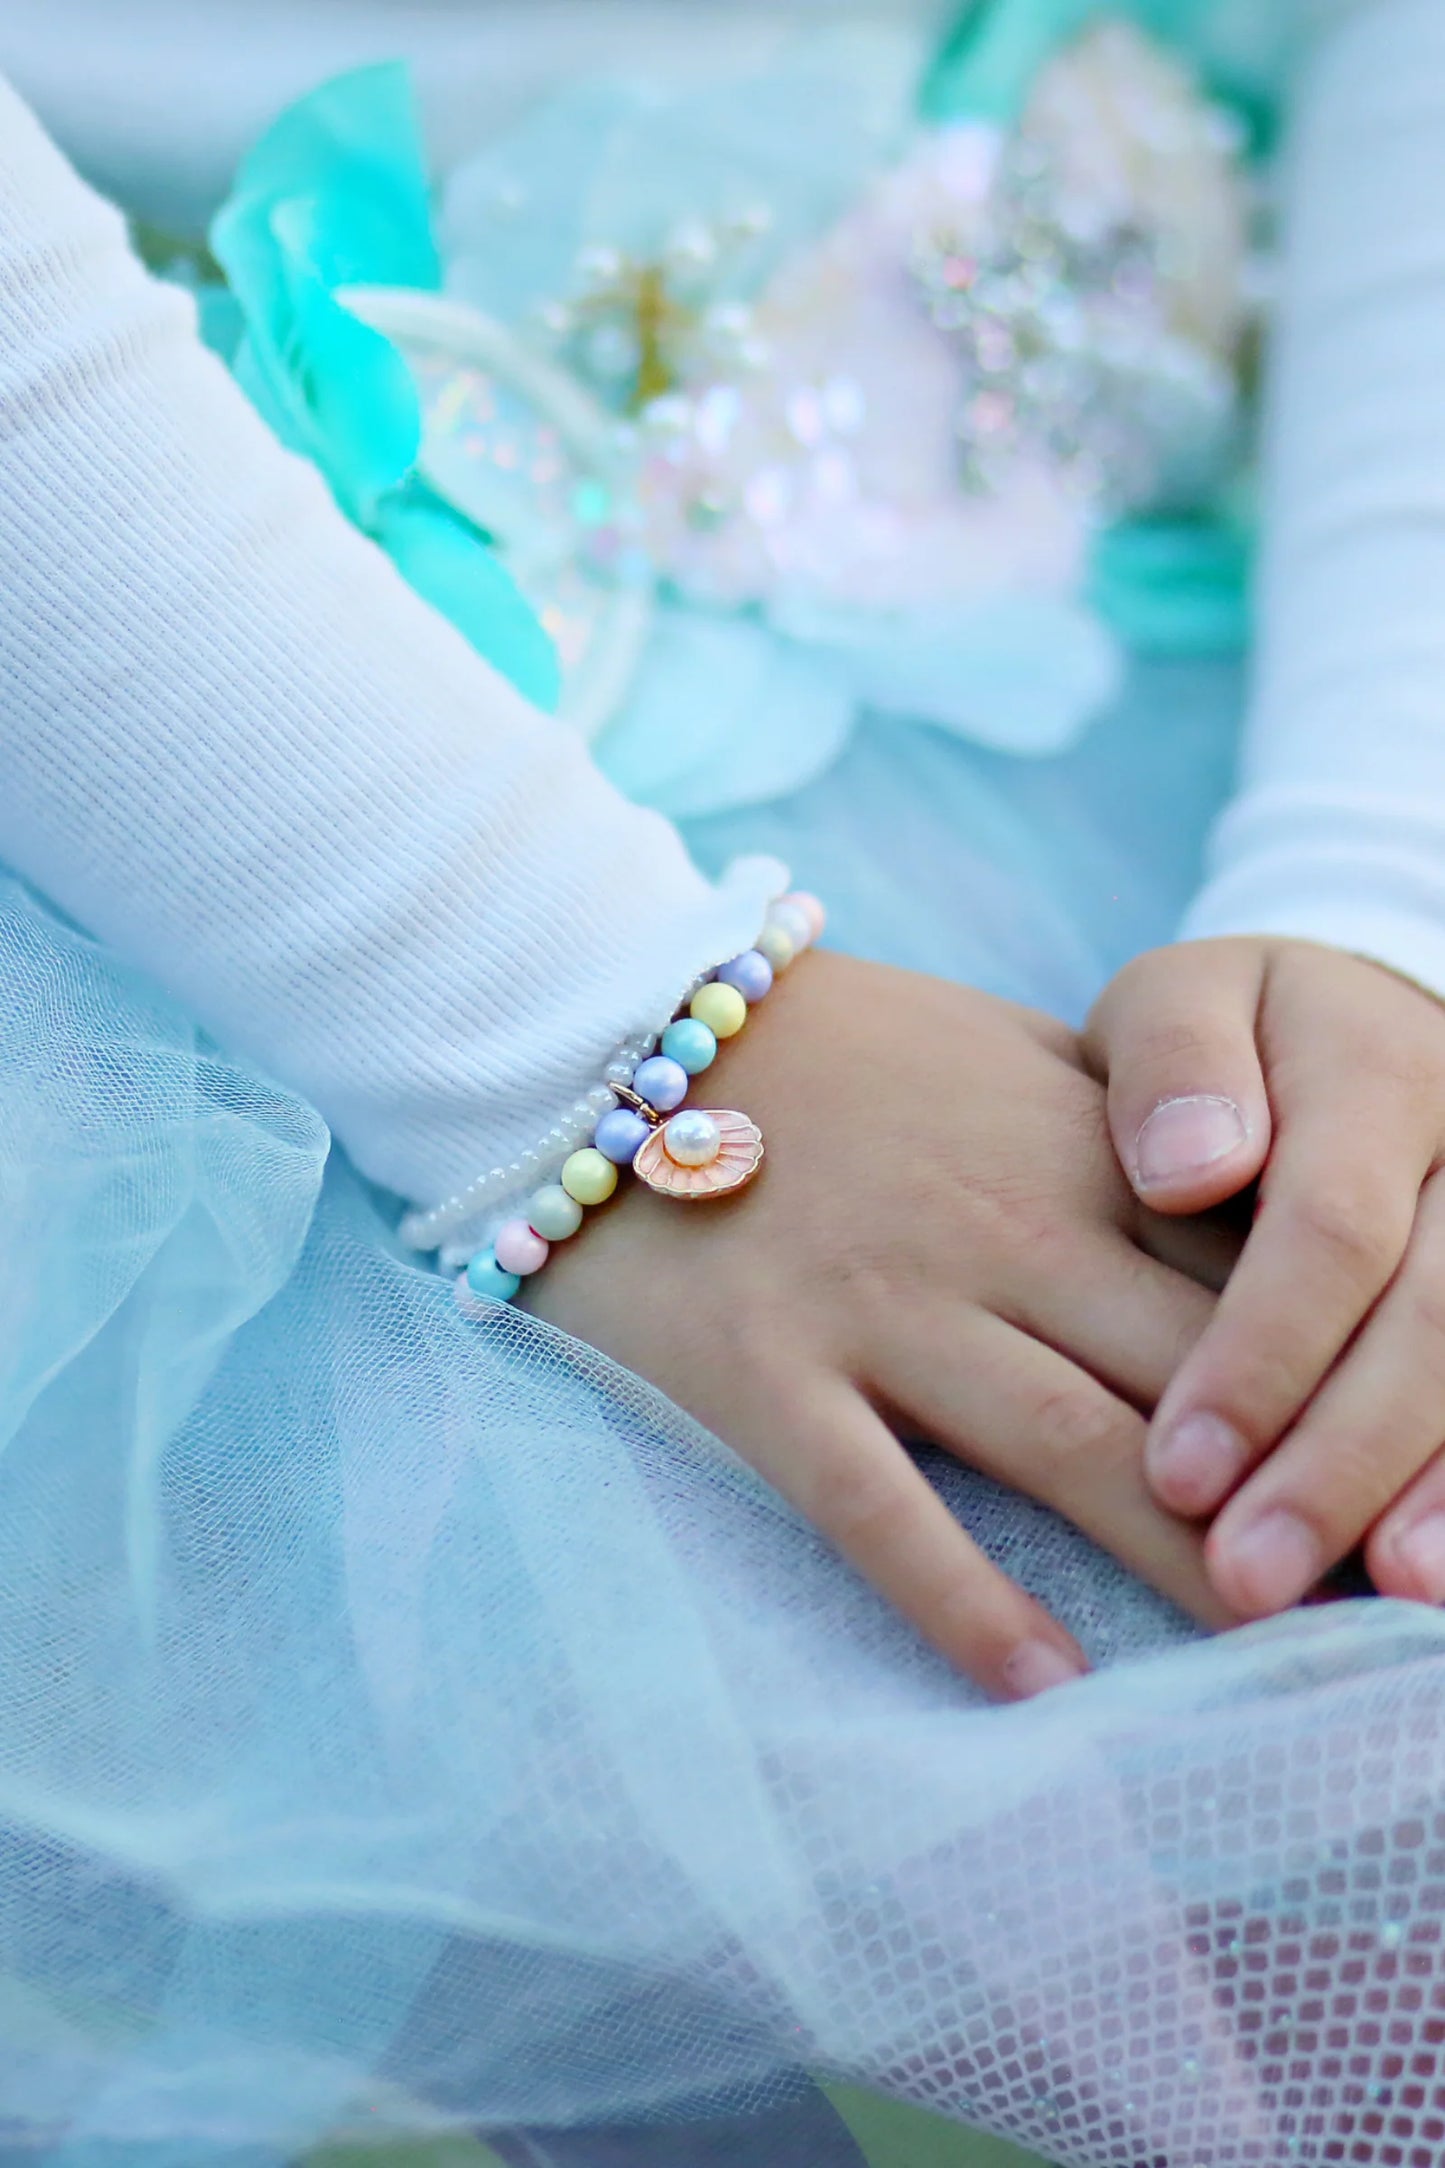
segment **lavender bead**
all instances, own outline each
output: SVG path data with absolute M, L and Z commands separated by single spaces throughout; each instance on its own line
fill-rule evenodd
M 718 980 L 739 992 L 750 1006 L 762 1000 L 772 988 L 774 976 L 772 967 L 765 956 L 755 948 L 742 953 L 720 967 L 715 975 Z
M 594 1137 L 595 1148 L 616 1165 L 630 1165 L 637 1152 L 651 1133 L 649 1124 L 638 1114 L 629 1109 L 618 1108 L 604 1116 L 597 1126 Z
M 639 1066 L 632 1080 L 632 1088 L 660 1113 L 669 1113 L 681 1105 L 687 1094 L 691 1081 L 687 1071 L 677 1062 L 663 1055 L 653 1055 Z

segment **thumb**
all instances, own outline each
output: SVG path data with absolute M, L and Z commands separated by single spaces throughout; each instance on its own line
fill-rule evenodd
M 1263 984 L 1266 954 L 1258 941 L 1224 941 L 1179 944 L 1139 958 L 1118 975 L 1099 1000 L 1084 1037 L 1088 1057 L 1107 1079 L 1110 1128 L 1118 1158 L 1137 1196 L 1154 1211 L 1192 1214 L 1220 1204 L 1258 1177 L 1272 1138 L 1270 1108 L 1256 1041 L 1256 1020 Z

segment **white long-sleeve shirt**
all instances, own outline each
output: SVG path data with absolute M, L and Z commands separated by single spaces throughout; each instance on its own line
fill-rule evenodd
M 1186 922 L 1191 935 L 1262 932 L 1315 939 L 1379 957 L 1438 992 L 1445 992 L 1445 8 L 1436 0 L 1355 0 L 1318 39 L 1297 90 L 1286 225 L 1287 246 L 1272 366 L 1255 682 L 1239 793 L 1216 834 L 1209 882 Z
M 699 878 L 667 824 L 619 799 L 568 732 L 531 712 L 342 520 L 313 473 L 279 449 L 192 333 L 187 302 L 138 271 L 115 214 L 78 181 L 12 92 L 0 91 L 0 851 L 82 921 L 177 991 L 217 1036 L 309 1095 L 365 1170 L 423 1204 L 437 1201 L 490 1165 L 510 1165 L 596 1081 L 615 1043 L 660 1020 L 691 973 L 749 942 L 769 884 L 759 871 L 717 890 Z M 1294 932 L 1366 950 L 1445 992 L 1445 442 L 1445 25 L 1436 0 L 1367 0 L 1323 38 L 1302 92 L 1266 507 L 1269 542 L 1259 677 L 1243 786 L 1188 930 Z
M 200 1023 L 313 1100 L 366 1173 L 428 1206 L 495 1166 L 514 1165 L 600 1081 L 610 1054 L 639 1031 L 660 1028 L 693 974 L 751 944 L 776 875 L 756 864 L 716 889 L 694 870 L 673 828 L 605 783 L 574 732 L 532 710 L 341 516 L 314 470 L 281 448 L 195 333 L 190 300 L 145 274 L 129 251 L 120 216 L 79 181 L 14 93 L 0 82 L 0 853 L 80 921 L 183 998 Z

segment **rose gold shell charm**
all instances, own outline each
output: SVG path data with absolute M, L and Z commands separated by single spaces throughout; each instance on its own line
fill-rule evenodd
M 715 1156 L 704 1165 L 684 1165 L 669 1154 L 666 1141 L 667 1123 L 663 1122 L 641 1146 L 632 1162 L 635 1174 L 647 1187 L 663 1195 L 684 1201 L 702 1201 L 741 1189 L 756 1175 L 765 1153 L 761 1130 L 745 1115 L 734 1110 L 702 1109 L 720 1130 L 720 1144 Z

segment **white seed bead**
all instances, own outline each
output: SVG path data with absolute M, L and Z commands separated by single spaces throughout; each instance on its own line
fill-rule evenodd
M 608 1086 L 619 1084 L 625 1086 L 630 1084 L 634 1066 L 626 1060 L 620 1058 L 608 1063 L 605 1074 Z

